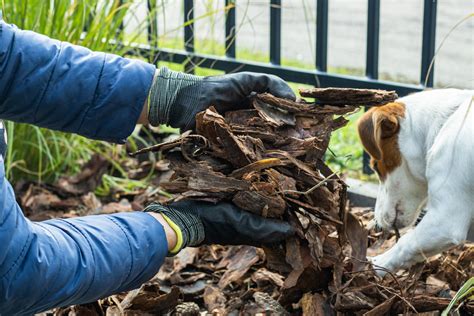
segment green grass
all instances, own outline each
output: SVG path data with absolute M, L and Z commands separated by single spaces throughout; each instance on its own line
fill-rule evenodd
M 119 5 L 119 1 L 77 0 L 58 0 L 54 1 L 32 0 L 0 0 L 0 8 L 6 21 L 15 24 L 21 28 L 36 31 L 54 38 L 85 46 L 93 50 L 112 52 L 122 56 L 126 49 L 110 46 L 107 41 L 121 39 L 126 42 L 147 43 L 146 20 L 138 25 L 138 30 L 135 34 L 124 33 L 119 30 L 119 25 L 125 21 L 125 15 L 134 9 L 133 1 L 123 1 L 124 5 Z M 88 160 L 93 153 L 100 153 L 114 163 L 116 170 L 115 175 L 126 176 L 117 161 L 125 158 L 123 147 L 102 142 L 88 140 L 80 136 L 51 131 L 28 125 L 8 122 L 9 145 L 7 154 L 6 167 L 7 176 L 14 181 L 20 179 L 32 179 L 42 181 L 53 181 L 61 175 L 79 172 L 81 162 Z M 334 133 L 330 146 L 332 153 L 328 152 L 327 159 L 332 168 L 360 176 L 362 151 L 357 138 L 353 115 L 348 126 Z M 195 47 L 197 52 L 213 55 L 224 55 L 224 44 L 213 40 L 196 40 Z M 246 49 L 237 49 L 237 59 L 268 62 L 268 55 Z M 170 38 L 168 32 L 166 36 L 153 39 L 160 47 L 183 49 L 183 42 L 176 38 Z M 300 61 L 283 58 L 282 65 L 312 70 L 313 66 Z M 136 183 L 125 184 L 112 177 L 104 185 L 104 191 L 110 189 L 109 185 L 126 187 L 140 185 Z M 362 72 L 356 69 L 330 68 L 329 72 L 353 75 L 358 75 Z M 197 65 L 196 74 L 204 76 L 222 74 L 221 71 L 202 68 Z M 212 20 L 215 9 L 209 7 L 208 12 L 195 19 L 210 18 L 210 23 L 216 23 Z M 183 70 L 183 65 L 160 62 L 159 66 L 165 65 L 175 70 Z M 296 90 L 304 85 L 290 83 L 291 87 Z M 133 144 L 136 140 L 135 136 L 128 140 Z M 156 7 L 158 14 L 161 7 Z M 88 33 L 82 33 L 85 28 Z
M 455 305 L 458 304 L 463 301 L 470 301 L 474 300 L 474 277 L 471 277 L 459 290 L 454 297 L 446 309 L 442 312 L 441 316 L 446 316 L 450 315 L 450 312 Z
M 355 122 L 362 112 L 360 112 L 348 117 L 349 121 L 348 125 L 340 129 L 333 133 L 329 146 L 329 150 L 326 154 L 326 160 L 331 168 L 336 171 L 347 172 L 352 176 L 360 177 L 362 169 L 362 149 L 358 137 Z

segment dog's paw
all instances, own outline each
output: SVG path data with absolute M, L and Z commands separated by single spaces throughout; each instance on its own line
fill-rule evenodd
M 392 261 L 391 257 L 389 253 L 383 253 L 383 254 L 373 257 L 369 257 L 368 259 L 372 264 L 374 270 L 378 276 L 382 277 L 386 275 L 388 271 L 392 271 L 393 269 Z

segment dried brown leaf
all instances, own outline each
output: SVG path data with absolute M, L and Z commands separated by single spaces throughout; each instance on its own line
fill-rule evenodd
M 225 274 L 219 279 L 218 286 L 222 289 L 224 288 L 232 282 L 240 280 L 254 264 L 258 262 L 260 258 L 255 248 L 248 246 L 242 246 L 231 258 L 226 270 Z
M 212 286 L 207 286 L 205 289 L 203 296 L 204 302 L 206 307 L 208 311 L 209 312 L 213 314 L 223 315 L 225 312 L 225 308 L 227 300 L 224 294 L 218 287 Z

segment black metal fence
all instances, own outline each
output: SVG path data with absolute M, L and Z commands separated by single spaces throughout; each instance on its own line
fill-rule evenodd
M 195 36 L 194 19 L 194 0 L 184 0 L 184 51 L 158 47 L 153 40 L 152 34 L 156 34 L 156 16 L 150 15 L 149 32 L 149 45 L 141 46 L 140 51 L 142 55 L 153 56 L 153 62 L 163 61 L 184 64 L 186 72 L 194 72 L 195 65 L 206 68 L 210 68 L 226 72 L 245 71 L 263 72 L 279 76 L 287 81 L 324 87 L 328 86 L 395 90 L 401 96 L 433 86 L 433 66 L 432 62 L 435 52 L 436 17 L 437 5 L 437 0 L 424 0 L 423 30 L 421 60 L 420 81 L 418 85 L 378 80 L 380 12 L 381 0 L 368 0 L 367 40 L 366 47 L 366 68 L 364 77 L 342 75 L 327 72 L 328 34 L 328 16 L 329 0 L 317 0 L 316 11 L 316 63 L 314 69 L 305 69 L 281 66 L 281 24 L 282 0 L 270 0 L 270 44 L 269 63 L 240 60 L 236 58 L 236 10 L 235 5 L 238 0 L 225 0 L 226 9 L 225 26 L 225 56 L 207 55 L 195 52 L 194 45 Z M 366 155 L 364 161 L 364 172 L 370 173 Z M 148 0 L 148 11 L 153 9 L 153 2 Z

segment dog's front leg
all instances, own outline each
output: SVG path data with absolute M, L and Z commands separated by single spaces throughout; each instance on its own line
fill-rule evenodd
M 433 203 L 429 203 L 427 213 L 421 221 L 415 228 L 404 235 L 400 239 L 393 247 L 386 252 L 376 257 L 372 258 L 372 262 L 379 275 L 384 275 L 386 271 L 380 270 L 380 267 L 391 271 L 409 267 L 415 263 L 420 262 L 433 255 L 441 252 L 452 246 L 457 245 L 465 241 L 470 227 L 472 205 L 464 203 L 466 201 L 455 200 L 450 197 L 442 201 L 438 200 Z

